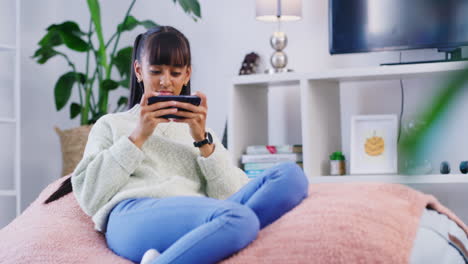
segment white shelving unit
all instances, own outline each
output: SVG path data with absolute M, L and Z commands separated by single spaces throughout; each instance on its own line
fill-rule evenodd
M 268 144 L 268 91 L 271 86 L 287 88 L 293 86 L 300 86 L 301 120 L 304 171 L 313 183 L 336 182 L 385 182 L 411 184 L 468 183 L 468 176 L 458 175 L 431 175 L 409 176 L 396 175 L 358 176 L 327 176 L 328 166 L 328 155 L 338 149 L 342 149 L 341 135 L 340 94 L 340 83 L 351 81 L 369 81 L 405 79 L 439 75 L 443 76 L 463 69 L 468 66 L 466 62 L 446 62 L 444 63 L 435 63 L 359 68 L 336 69 L 319 72 L 303 73 L 290 73 L 270 75 L 266 74 L 236 76 L 233 81 L 229 96 L 230 100 L 228 123 L 228 139 L 229 149 L 233 156 L 234 162 L 238 164 L 241 156 L 248 145 L 255 145 Z
M 432 174 L 430 175 L 379 175 L 375 176 L 365 175 L 357 175 L 349 176 L 351 175 L 335 176 L 322 176 L 310 177 L 310 181 L 313 183 L 327 183 L 350 182 L 373 182 L 394 183 L 398 183 L 407 185 L 424 184 L 438 184 L 445 183 L 449 184 L 453 183 L 457 184 L 462 183 L 468 183 L 468 177 L 465 175 L 448 175 Z
M 6 8 L 12 12 L 8 14 L 15 14 L 15 19 L 7 26 L 15 28 L 15 34 L 13 38 L 14 43 L 0 43 L 0 55 L 11 56 L 14 62 L 12 83 L 7 83 L 4 87 L 0 87 L 0 91 L 10 89 L 14 90 L 11 94 L 14 98 L 3 98 L 2 102 L 10 102 L 12 105 L 12 116 L 3 116 L 0 113 L 0 134 L 5 135 L 12 136 L 3 138 L 0 144 L 8 146 L 2 146 L 2 151 L 4 156 L 6 155 L 13 160 L 13 164 L 3 164 L 0 170 L 0 228 L 6 225 L 15 217 L 21 213 L 21 182 L 20 159 L 21 155 L 20 150 L 20 140 L 21 130 L 20 122 L 21 118 L 20 109 L 20 9 L 20 0 L 3 0 L 0 4 L 7 6 L 2 6 L 2 12 L 10 12 L 3 8 Z M 13 167 L 13 174 L 8 174 L 9 166 Z M 10 36 L 3 36 L 2 39 L 10 39 Z M 8 81 L 2 80 L 2 85 Z M 7 178 L 12 176 L 13 180 Z M 0 35 L 3 33 L 0 30 Z

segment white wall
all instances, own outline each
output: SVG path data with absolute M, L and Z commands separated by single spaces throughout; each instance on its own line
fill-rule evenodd
M 245 54 L 254 51 L 260 54 L 267 61 L 270 55 L 269 38 L 276 25 L 255 21 L 255 0 L 221 0 L 215 1 L 201 0 L 203 18 L 198 23 L 194 22 L 169 0 L 161 1 L 139 0 L 132 13 L 139 19 L 152 19 L 161 24 L 173 25 L 185 33 L 191 42 L 194 68 L 192 83 L 193 90 L 200 90 L 208 94 L 209 110 L 208 125 L 214 129 L 218 135 L 222 135 L 227 113 L 227 94 L 232 76 L 236 75 Z M 22 108 L 23 130 L 22 137 L 23 207 L 27 206 L 47 184 L 59 177 L 61 169 L 61 157 L 59 140 L 52 127 L 57 126 L 63 129 L 78 126 L 78 120 L 68 120 L 68 111 L 56 112 L 53 99 L 53 87 L 58 77 L 68 69 L 63 59 L 55 58 L 45 65 L 39 65 L 29 58 L 37 47 L 36 43 L 45 32 L 45 28 L 53 23 L 60 23 L 68 19 L 78 21 L 83 30 L 87 29 L 89 17 L 86 4 L 82 1 L 72 1 L 46 0 L 39 1 L 23 0 L 22 21 L 22 46 L 23 50 L 22 65 Z M 289 66 L 297 71 L 307 71 L 320 70 L 333 67 L 348 67 L 377 65 L 383 62 L 394 62 L 399 60 L 399 52 L 330 56 L 328 52 L 328 23 L 327 16 L 328 0 L 303 0 L 303 20 L 296 22 L 284 23 L 283 28 L 290 38 L 286 51 L 289 57 Z M 343 137 L 345 153 L 347 150 L 348 119 L 350 114 L 383 113 L 398 113 L 400 105 L 399 88 L 396 83 L 368 84 L 363 85 L 350 83 L 342 88 L 343 104 Z M 428 88 L 427 85 L 433 85 L 433 81 L 410 80 L 405 82 L 409 94 L 405 105 L 410 113 L 426 102 L 437 88 Z M 129 2 L 125 0 L 102 1 L 102 16 L 105 38 L 108 39 L 116 24 L 121 20 Z M 284 117 L 284 110 L 289 111 L 293 114 L 298 113 L 298 89 L 292 89 L 285 98 L 278 101 L 282 106 L 275 110 L 271 108 L 272 118 Z M 275 143 L 291 143 L 300 137 L 300 127 L 297 119 L 293 118 L 288 121 L 290 131 L 277 131 L 269 140 Z M 442 56 L 433 50 L 405 51 L 402 60 Z M 144 29 L 123 35 L 121 44 L 131 45 L 136 34 Z M 460 104 L 457 111 L 460 118 L 466 110 L 466 106 Z M 281 96 L 281 92 L 272 91 L 269 97 Z M 450 137 L 466 142 L 462 135 Z M 458 155 L 468 157 L 468 152 L 458 151 Z M 73 58 L 79 61 L 80 55 L 74 53 Z M 83 66 L 84 61 L 82 57 L 78 65 Z M 118 99 L 118 93 L 113 96 Z

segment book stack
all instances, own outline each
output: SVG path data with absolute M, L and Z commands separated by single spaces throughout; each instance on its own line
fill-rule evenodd
M 241 160 L 245 172 L 249 178 L 253 178 L 257 176 L 266 170 L 278 164 L 285 162 L 295 162 L 301 167 L 303 167 L 302 158 L 302 145 L 253 145 L 247 147 L 245 155 L 242 155 Z

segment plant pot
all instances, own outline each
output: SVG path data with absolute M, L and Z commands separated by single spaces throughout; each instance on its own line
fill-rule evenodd
M 62 155 L 62 171 L 61 175 L 64 176 L 72 173 L 75 168 L 82 158 L 87 141 L 89 133 L 93 125 L 87 125 L 71 129 L 65 130 L 61 130 L 57 127 L 54 128 L 60 139 Z

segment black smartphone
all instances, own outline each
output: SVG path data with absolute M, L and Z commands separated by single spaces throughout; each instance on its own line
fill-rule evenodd
M 176 96 L 172 95 L 162 95 L 158 96 L 148 97 L 148 105 L 150 105 L 158 102 L 171 101 L 175 101 L 189 103 L 196 106 L 199 106 L 201 102 L 201 98 L 197 96 L 191 95 L 180 95 Z M 160 116 L 163 118 L 172 118 L 176 119 L 181 117 L 178 116 L 173 114 L 169 114 L 169 115 Z M 177 108 L 179 112 L 180 111 L 190 111 L 185 109 L 174 107 L 169 107 L 164 109 L 175 108 Z

